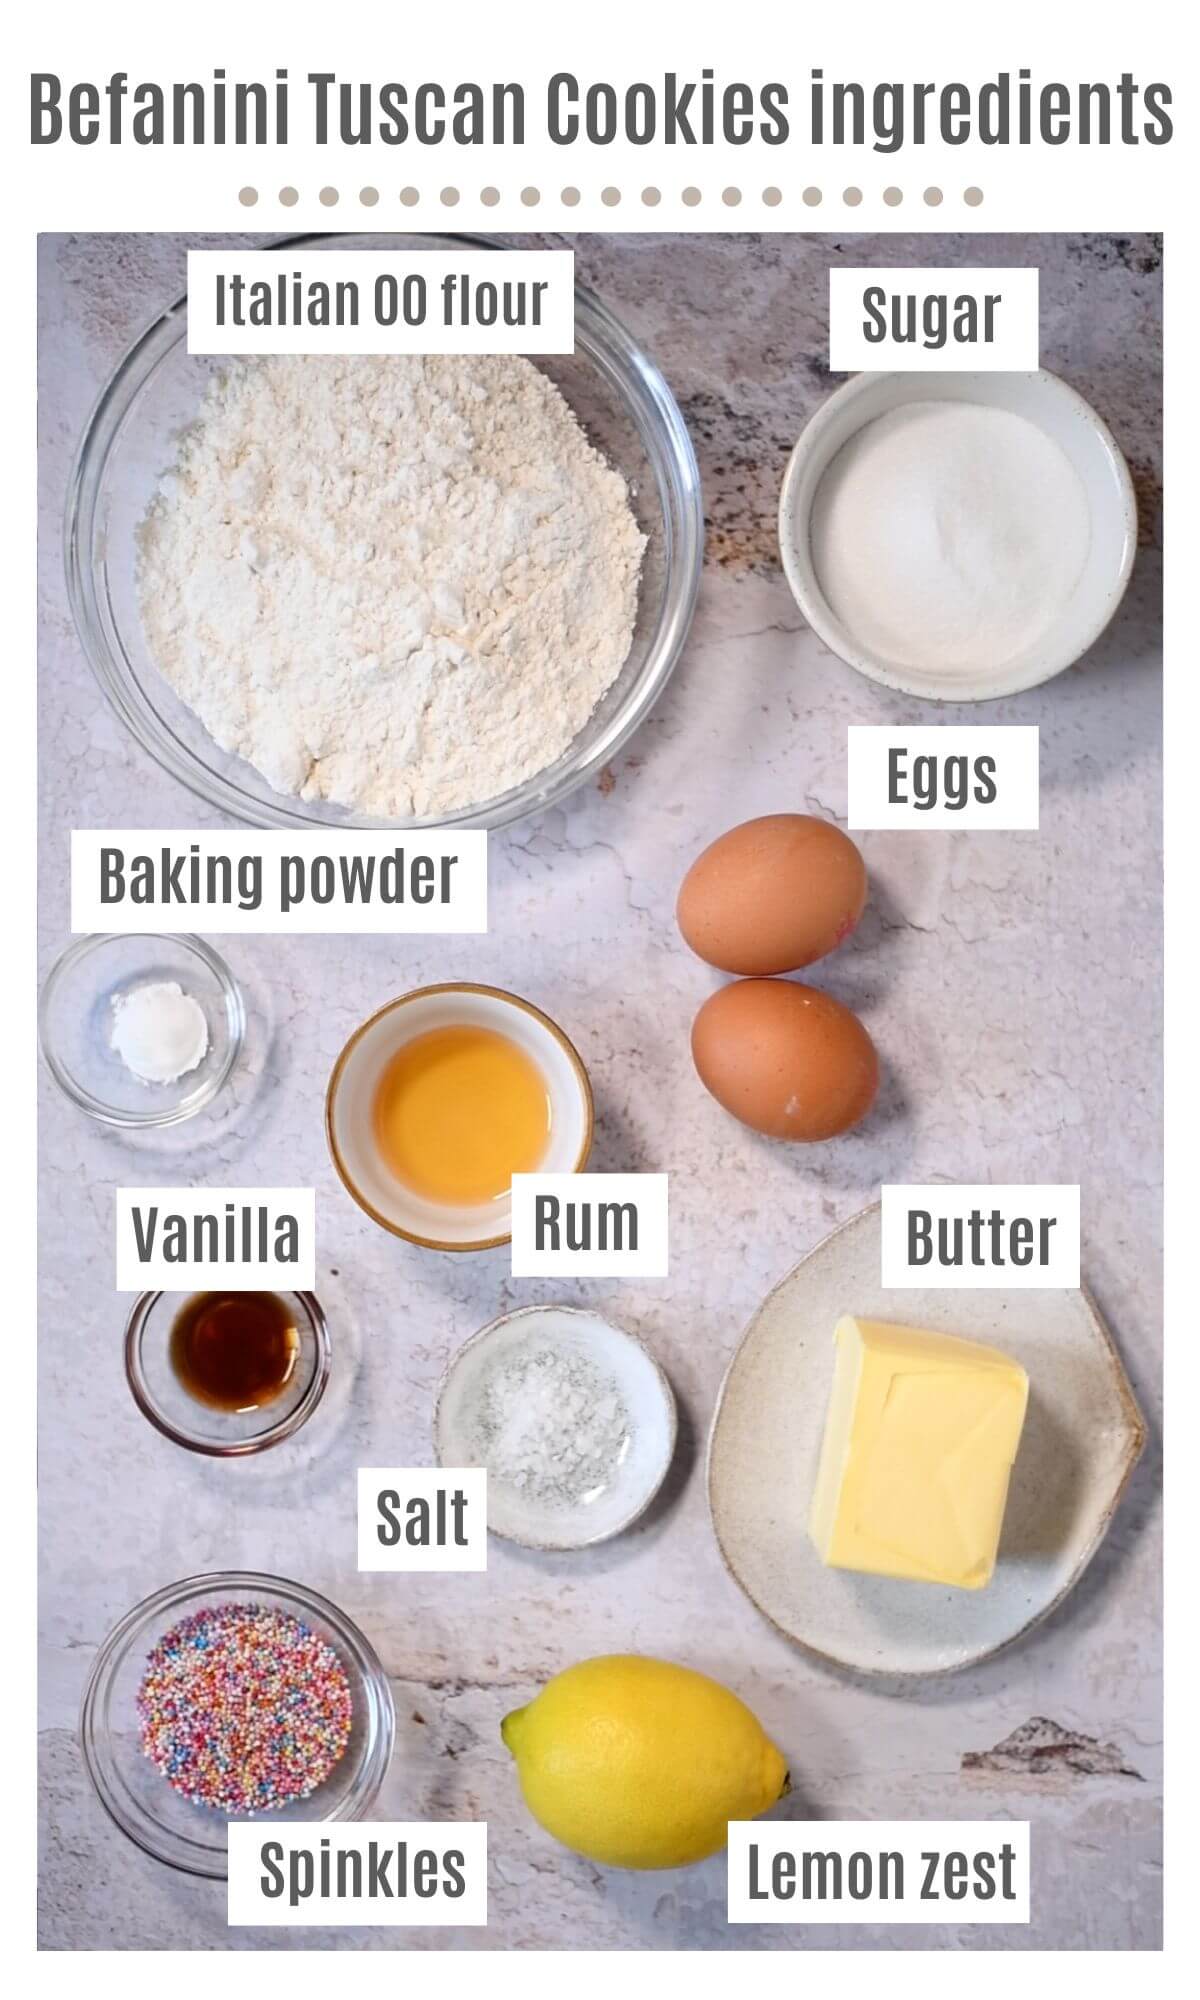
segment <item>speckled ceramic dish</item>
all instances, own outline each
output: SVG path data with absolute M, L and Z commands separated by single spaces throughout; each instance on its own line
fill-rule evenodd
M 758 1608 L 786 1635 L 831 1662 L 866 1674 L 931 1675 L 967 1667 L 1007 1647 L 1056 1607 L 1079 1578 L 1102 1539 L 1145 1440 L 1144 1422 L 1112 1339 L 1086 1290 L 884 1290 L 880 1284 L 879 1207 L 874 1205 L 828 1237 L 775 1288 L 755 1314 L 726 1374 L 708 1443 L 708 1491 L 715 1531 L 727 1567 Z M 997 1570 L 985 1590 L 970 1592 L 825 1568 L 806 1531 L 833 1370 L 835 1323 L 843 1313 L 922 1326 L 996 1346 L 1023 1363 L 1031 1379 L 1028 1417 L 1013 1472 Z
M 485 1465 L 488 1470 L 488 1528 L 503 1538 L 540 1550 L 577 1549 L 608 1539 L 634 1524 L 658 1492 L 674 1455 L 677 1422 L 674 1396 L 664 1373 L 637 1338 L 590 1311 L 556 1306 L 524 1308 L 495 1320 L 467 1341 L 451 1361 L 439 1391 L 434 1420 L 435 1453 L 442 1468 Z M 510 1430 L 508 1457 L 524 1451 L 547 1469 L 545 1478 L 516 1477 L 493 1456 L 489 1437 L 495 1410 L 490 1398 L 498 1376 L 506 1376 Z M 539 1371 L 547 1358 L 574 1371 L 574 1383 L 555 1372 L 553 1385 L 539 1384 Z M 586 1468 L 586 1490 L 577 1490 Z

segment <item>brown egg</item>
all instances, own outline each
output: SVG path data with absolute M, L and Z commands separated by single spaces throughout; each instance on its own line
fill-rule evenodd
M 798 970 L 832 951 L 855 928 L 864 907 L 867 885 L 865 866 L 856 845 L 834 824 L 808 815 L 776 814 L 750 820 L 724 833 L 699 855 L 684 878 L 677 901 L 677 920 L 684 939 L 696 954 L 720 970 L 759 977 Z
M 878 1060 L 872 1040 L 856 1015 L 826 992 L 794 982 L 769 979 L 742 980 L 719 989 L 703 1004 L 692 1026 L 692 1054 L 701 1081 L 724 1109 L 760 1134 L 793 1141 L 820 1141 L 843 1133 L 863 1118 L 872 1105 L 878 1085 Z

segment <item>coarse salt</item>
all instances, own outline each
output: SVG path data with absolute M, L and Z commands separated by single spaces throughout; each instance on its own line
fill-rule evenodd
M 590 1503 L 607 1490 L 630 1449 L 632 1437 L 629 1413 L 616 1379 L 575 1346 L 542 1343 L 503 1354 L 481 1378 L 469 1420 L 473 1458 L 487 1467 L 489 1477 L 541 1505 L 566 1509 Z

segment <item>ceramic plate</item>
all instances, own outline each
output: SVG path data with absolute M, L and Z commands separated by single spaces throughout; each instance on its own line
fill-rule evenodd
M 756 1606 L 785 1634 L 822 1657 L 859 1672 L 914 1675 L 950 1672 L 981 1660 L 1013 1642 L 1054 1607 L 1076 1582 L 1101 1541 L 1144 1442 L 1145 1426 L 1113 1341 L 1086 1291 L 1016 1290 L 975 1291 L 885 1290 L 880 1285 L 879 1209 L 876 1204 L 832 1234 L 780 1283 L 755 1314 L 726 1374 L 708 1443 L 708 1491 L 715 1531 L 726 1565 Z M 999 1560 L 990 1585 L 978 1593 L 827 1569 L 808 1538 L 807 1519 L 833 1371 L 833 1327 L 843 1313 L 921 1326 L 996 1346 L 1024 1364 L 1031 1380 L 1028 1414 L 1012 1478 Z

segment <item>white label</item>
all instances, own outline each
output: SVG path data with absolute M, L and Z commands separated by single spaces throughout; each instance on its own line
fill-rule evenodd
M 513 1276 L 668 1276 L 668 1191 L 666 1174 L 592 1174 L 551 1173 L 513 1175 L 511 1199 Z
M 1078 1185 L 923 1184 L 881 1187 L 881 1283 L 885 1289 L 940 1289 L 1077 1288 L 1080 1281 L 1080 1191 Z
M 266 1818 L 228 1824 L 228 1923 L 232 1926 L 484 1926 L 487 1921 L 487 1827 L 485 1822 L 361 1822 L 348 1826 L 329 1821 L 282 1822 Z
M 830 369 L 837 371 L 882 370 L 911 372 L 928 370 L 1011 371 L 1037 370 L 1039 363 L 1039 275 L 1037 269 L 929 268 L 839 268 L 830 270 Z
M 282 1284 L 289 1290 L 312 1290 L 315 1282 L 315 1197 L 313 1188 L 117 1188 L 116 1193 L 116 1287 L 118 1291 L 201 1289 L 250 1290 Z
M 848 1924 L 858 1923 L 1025 1924 L 1029 1922 L 1029 1823 L 1004 1821 L 987 1822 L 753 1821 L 730 1823 L 728 1851 L 728 1919 L 729 1923 Z
M 394 832 L 200 832 L 120 829 L 71 832 L 71 927 L 74 932 L 118 930 L 145 934 L 177 931 L 186 918 L 198 928 L 224 933 L 481 933 L 487 930 L 487 834 L 482 831 L 422 830 L 399 836 Z
M 574 255 L 569 250 L 470 250 L 193 250 L 188 253 L 188 351 L 193 354 L 568 354 L 574 351 Z
M 487 1566 L 487 1474 L 484 1468 L 441 1469 L 419 1468 L 360 1468 L 358 1474 L 358 1567 L 360 1571 L 485 1571 Z
M 922 726 L 908 727 L 853 725 L 847 729 L 848 826 L 856 830 L 927 827 L 960 829 L 1037 830 L 1039 825 L 1039 731 L 1037 726 Z

